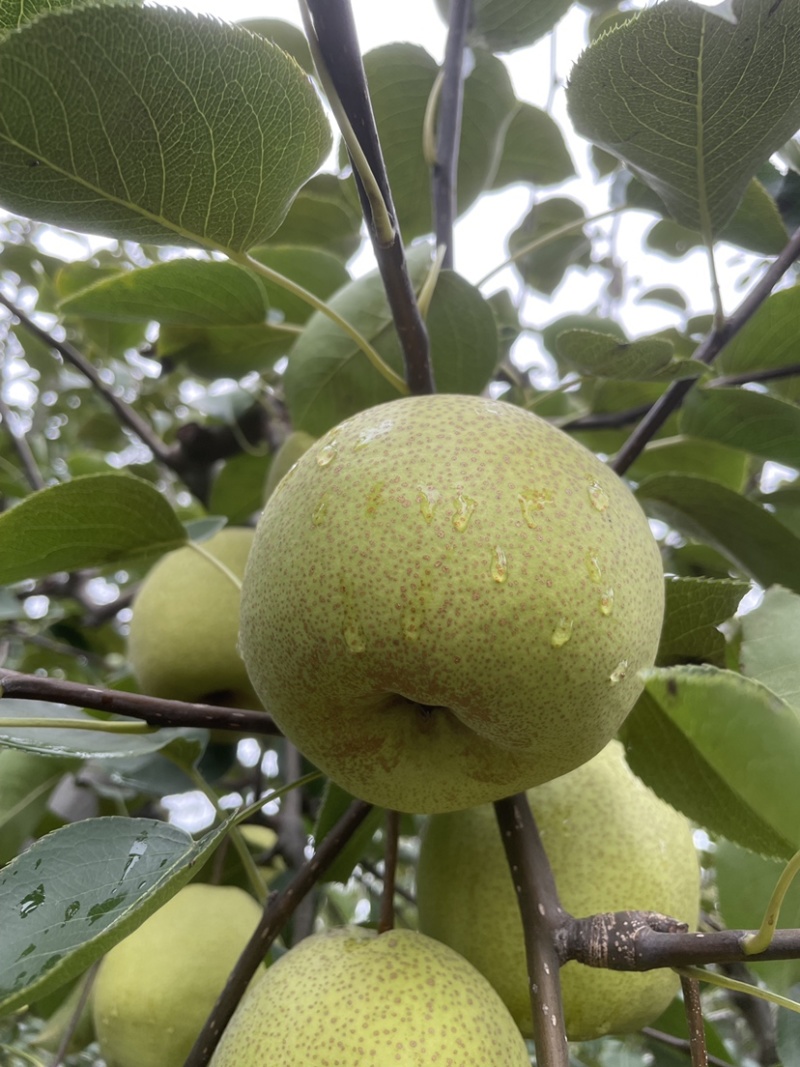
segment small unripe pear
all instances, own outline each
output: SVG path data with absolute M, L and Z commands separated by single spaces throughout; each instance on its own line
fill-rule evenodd
M 591 761 L 562 777 L 527 791 L 528 798 L 553 871 L 562 906 L 576 917 L 623 910 L 655 911 L 695 926 L 699 910 L 700 873 L 691 830 L 686 819 L 652 793 L 628 768 L 621 743 L 613 741 Z M 472 962 L 497 990 L 525 1035 L 532 1035 L 531 1010 L 522 924 L 516 895 L 492 806 L 431 817 L 423 835 L 416 883 L 420 930 L 448 944 Z M 590 1040 L 605 1034 L 639 1029 L 656 1020 L 678 990 L 679 979 L 670 968 L 636 973 L 591 968 L 571 960 L 560 970 L 567 1032 L 570 1040 Z
M 212 1059 L 210 1067 L 319 1067 L 324 1064 L 354 1067 L 416 1067 L 447 1063 L 461 1067 L 529 1067 L 529 1055 L 518 1029 L 494 990 L 470 964 L 444 945 L 413 931 L 395 930 L 379 935 L 368 929 L 347 926 L 306 938 L 271 966 L 233 1016 Z
M 198 884 L 185 887 L 105 956 L 92 991 L 94 1024 L 101 1051 L 109 1067 L 181 1067 L 238 958 L 258 923 L 263 911 L 251 896 L 236 887 Z
M 192 547 L 184 546 L 162 558 L 149 572 L 134 602 L 129 638 L 129 659 L 142 692 L 163 698 L 250 708 L 260 707 L 237 648 L 240 598 L 239 590 L 224 572 Z M 240 580 L 253 539 L 252 528 L 225 528 L 201 545 L 203 551 L 215 557 Z
M 259 523 L 243 581 L 240 644 L 255 690 L 282 729 L 304 754 L 349 792 L 382 806 L 414 812 L 455 810 L 508 795 L 565 773 L 589 759 L 610 740 L 643 688 L 636 673 L 654 662 L 663 617 L 663 574 L 657 545 L 636 499 L 615 472 L 563 432 L 519 407 L 474 396 L 440 395 L 404 398 L 361 412 L 315 441 L 272 493 Z

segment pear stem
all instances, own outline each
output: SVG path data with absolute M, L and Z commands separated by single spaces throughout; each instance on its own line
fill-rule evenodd
M 518 901 L 523 924 L 531 999 L 537 1067 L 570 1067 L 560 983 L 560 959 L 556 941 L 556 934 L 564 928 L 567 917 L 559 901 L 553 873 L 525 794 L 521 793 L 496 802 L 494 807 Z
M 399 832 L 399 815 L 397 811 L 387 810 L 386 815 L 383 884 L 383 893 L 381 903 L 381 912 L 377 933 L 382 934 L 394 928 L 394 902 Z
M 372 805 L 356 799 L 318 846 L 312 858 L 305 862 L 282 891 L 271 898 L 256 929 L 236 964 L 223 990 L 185 1062 L 184 1067 L 206 1067 L 210 1060 L 224 1031 L 249 983 L 273 942 L 284 927 L 300 902 L 313 887 L 335 859 L 372 809 Z
M 708 1054 L 706 1044 L 699 982 L 695 979 L 682 975 L 681 982 L 685 1012 L 689 1031 L 690 1053 L 692 1067 L 708 1067 Z

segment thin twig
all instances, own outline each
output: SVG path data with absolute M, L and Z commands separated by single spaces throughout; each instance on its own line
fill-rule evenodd
M 0 292 L 0 301 L 25 328 L 29 332 L 46 346 L 56 352 L 83 375 L 116 413 L 122 423 L 130 429 L 150 450 L 157 459 L 171 469 L 175 468 L 173 451 L 157 436 L 148 422 L 131 407 L 114 394 L 102 380 L 94 366 L 76 349 L 68 342 L 59 340 L 34 322 L 27 314 Z
M 186 1060 L 184 1067 L 206 1067 L 246 988 L 273 942 L 294 912 L 300 902 L 319 880 L 370 812 L 371 805 L 356 799 L 319 845 L 313 857 L 305 862 L 286 887 L 269 902 L 255 931 L 236 964 L 221 994 Z
M 800 228 L 795 231 L 784 249 L 756 283 L 734 313 L 717 329 L 711 330 L 692 357 L 697 361 L 709 365 L 730 340 L 740 331 L 771 293 L 775 286 L 800 255 Z M 619 475 L 627 470 L 671 414 L 678 409 L 699 378 L 695 377 L 674 382 L 652 407 L 611 462 L 612 469 Z
M 406 381 L 412 394 L 432 393 L 435 389 L 426 328 L 418 309 L 407 266 L 363 66 L 350 0 L 306 0 L 320 52 L 336 94 L 352 128 L 357 134 L 361 149 L 395 226 L 395 237 L 391 244 L 385 245 L 373 223 L 369 201 L 356 169 L 354 174 L 368 230 L 404 356 Z
M 753 382 L 765 382 L 800 375 L 800 363 L 794 363 L 779 367 L 745 371 L 739 373 L 722 376 L 711 380 L 706 383 L 706 388 L 717 388 L 732 387 Z
M 13 424 L 13 414 L 5 402 L 0 391 L 0 421 L 5 425 L 8 435 L 21 463 L 27 480 L 33 490 L 43 489 L 46 483 L 40 471 L 25 434 L 17 432 Z
M 643 1027 L 641 1033 L 652 1040 L 671 1048 L 684 1052 L 688 1055 L 692 1054 L 689 1040 L 662 1031 L 651 1027 Z M 707 1061 L 710 1067 L 731 1067 L 730 1062 L 709 1054 L 707 1054 Z
M 495 802 L 495 811 L 517 896 L 523 923 L 533 1018 L 534 1042 L 538 1067 L 568 1067 L 569 1061 L 559 974 L 561 960 L 556 945 L 556 932 L 564 926 L 566 916 L 560 904 L 551 868 L 526 797 L 523 793 Z
M 692 1067 L 708 1067 L 708 1054 L 706 1044 L 699 981 L 681 975 L 681 986 L 683 994 L 684 1005 L 689 1034 L 689 1041 Z
M 297 789 L 288 794 L 282 801 L 278 821 L 279 847 L 291 870 L 300 870 L 306 859 L 307 832 L 303 818 L 303 790 Z M 313 931 L 316 904 L 314 892 L 309 892 L 300 903 L 293 917 L 291 943 L 295 944 L 302 940 Z M 289 780 L 297 779 L 303 774 L 302 757 L 297 747 L 286 740 L 281 761 L 282 771 Z
M 362 857 L 359 861 L 359 866 L 374 878 L 383 882 L 383 875 L 375 864 Z M 395 882 L 394 891 L 395 895 L 410 904 L 416 907 L 416 897 L 399 883 Z
M 69 1048 L 86 1006 L 101 962 L 97 960 L 89 969 L 85 976 L 78 1001 L 63 1034 L 55 1054 L 51 1067 L 60 1067 L 69 1052 Z
M 380 918 L 378 928 L 378 933 L 384 933 L 394 928 L 394 901 L 397 863 L 398 856 L 399 816 L 398 811 L 388 810 L 386 814 L 383 889 Z
M 194 727 L 245 732 L 255 734 L 280 735 L 281 731 L 265 711 L 237 709 L 199 703 L 191 703 L 108 689 L 47 677 L 36 676 L 0 668 L 0 698 L 14 698 L 50 702 L 114 713 L 137 719 L 157 727 Z
M 454 265 L 454 251 L 453 230 L 456 213 L 457 176 L 464 89 L 464 56 L 467 30 L 471 14 L 472 0 L 452 0 L 449 9 L 449 26 L 443 66 L 441 87 L 438 97 L 438 111 L 436 153 L 432 168 L 432 203 L 437 247 L 444 247 L 443 268 L 452 269 Z

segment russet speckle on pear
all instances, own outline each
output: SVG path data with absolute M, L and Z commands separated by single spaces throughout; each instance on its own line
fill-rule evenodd
M 529 1054 L 514 1021 L 493 988 L 471 965 L 448 947 L 411 930 L 396 930 L 378 935 L 373 930 L 345 926 L 306 938 L 271 966 L 233 1016 L 211 1061 L 211 1067 L 418 1067 L 451 1064 L 458 1067 L 529 1067 Z
M 563 777 L 531 789 L 527 795 L 554 874 L 561 903 L 574 917 L 625 910 L 655 911 L 695 926 L 699 911 L 700 872 L 689 821 L 652 793 L 629 769 L 621 743 L 613 741 L 593 759 Z M 423 832 L 417 876 L 417 895 L 420 929 L 462 953 L 495 987 L 525 1035 L 533 1034 L 522 921 L 493 807 L 487 806 L 433 816 Z M 670 968 L 634 973 L 592 968 L 570 960 L 560 971 L 567 1035 L 572 1040 L 591 1040 L 605 1034 L 635 1030 L 654 1022 L 678 991 L 679 979 Z
M 625 484 L 595 456 L 556 428 L 517 406 L 470 396 L 437 395 L 402 399 L 362 412 L 327 433 L 309 448 L 271 496 L 260 520 L 243 582 L 240 646 L 255 690 L 292 742 L 340 785 L 368 801 L 404 811 L 437 812 L 487 802 L 561 775 L 590 758 L 612 737 L 642 689 L 636 673 L 654 662 L 663 613 L 663 576 L 659 553 L 643 512 Z

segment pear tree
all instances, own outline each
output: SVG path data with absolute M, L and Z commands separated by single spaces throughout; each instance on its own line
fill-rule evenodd
M 12 1067 L 300 1067 L 317 1063 L 569 1067 L 794 1063 L 800 1043 L 800 793 L 800 500 L 799 387 L 800 4 L 778 0 L 429 0 L 440 44 L 402 39 L 363 49 L 361 0 L 286 0 L 256 19 L 128 3 L 0 2 L 0 1064 Z

